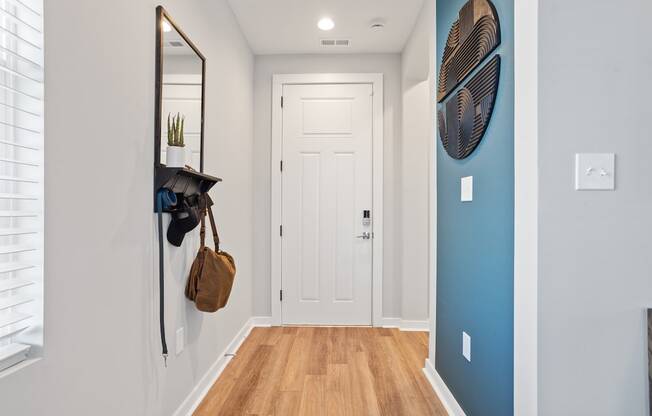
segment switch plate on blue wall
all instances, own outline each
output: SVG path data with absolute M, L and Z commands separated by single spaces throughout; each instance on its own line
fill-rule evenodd
M 471 202 L 473 199 L 473 176 L 461 177 L 461 202 Z
M 462 354 L 467 361 L 471 362 L 471 337 L 465 332 L 463 332 L 463 343 Z

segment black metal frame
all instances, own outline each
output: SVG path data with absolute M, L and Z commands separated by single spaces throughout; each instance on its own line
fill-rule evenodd
M 188 198 L 208 192 L 216 183 L 221 182 L 221 179 L 203 173 L 204 169 L 204 139 L 205 99 L 206 59 L 184 32 L 180 29 L 162 6 L 158 6 L 156 10 L 156 45 L 155 110 L 154 179 L 154 208 L 156 212 L 156 194 L 162 188 L 169 189 L 182 198 Z M 162 26 L 163 18 L 171 25 L 202 60 L 201 122 L 200 143 L 200 172 L 187 168 L 171 168 L 161 164 L 161 142 L 163 86 L 163 30 Z M 175 207 L 162 209 L 165 212 L 173 212 Z
M 178 26 L 162 6 L 158 6 L 156 10 L 156 61 L 155 92 L 155 128 L 154 165 L 155 169 L 163 166 L 160 159 L 161 151 L 162 106 L 163 84 L 163 33 L 162 22 L 164 18 L 173 27 L 200 58 L 202 61 L 202 75 L 201 120 L 200 124 L 201 128 L 200 137 L 200 172 L 204 172 L 204 140 L 205 96 L 206 59 L 204 56 L 184 32 Z

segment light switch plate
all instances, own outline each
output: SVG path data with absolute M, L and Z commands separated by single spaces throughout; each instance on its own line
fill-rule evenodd
M 615 190 L 615 154 L 611 153 L 583 153 L 575 155 L 575 190 Z
M 462 335 L 463 339 L 462 354 L 467 361 L 471 362 L 471 337 L 465 332 L 463 332 Z
M 178 355 L 182 353 L 185 347 L 185 332 L 184 327 L 182 327 L 176 330 L 176 355 Z
M 473 199 L 473 176 L 461 177 L 461 202 L 471 202 Z

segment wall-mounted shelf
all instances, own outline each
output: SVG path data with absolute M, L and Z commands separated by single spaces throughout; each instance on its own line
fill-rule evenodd
M 202 173 L 186 168 L 180 168 L 158 167 L 155 171 L 155 196 L 157 191 L 163 188 L 168 189 L 177 194 L 181 194 L 185 197 L 190 197 L 194 195 L 199 195 L 207 192 L 217 183 L 222 181 L 222 179 Z

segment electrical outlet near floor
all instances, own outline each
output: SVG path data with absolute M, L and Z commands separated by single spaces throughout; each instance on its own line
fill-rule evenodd
M 185 331 L 183 326 L 176 331 L 176 355 L 179 355 L 184 350 L 185 344 Z
M 467 361 L 471 362 L 471 337 L 465 332 L 463 332 L 462 337 L 463 337 L 462 354 Z

